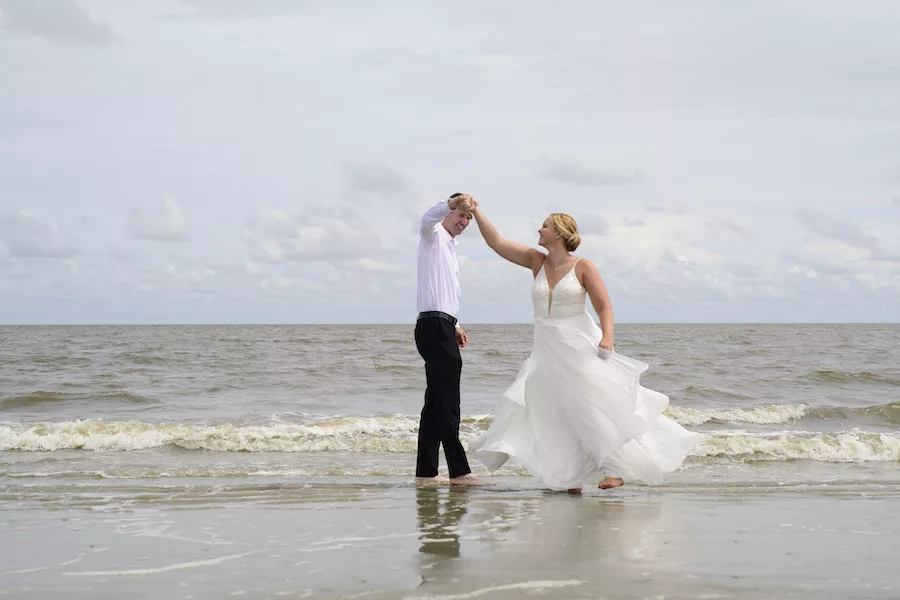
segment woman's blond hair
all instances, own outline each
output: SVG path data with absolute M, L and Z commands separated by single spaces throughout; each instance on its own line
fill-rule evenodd
M 550 217 L 555 229 L 565 241 L 566 250 L 573 253 L 581 243 L 581 239 L 575 219 L 571 215 L 564 213 L 551 213 Z

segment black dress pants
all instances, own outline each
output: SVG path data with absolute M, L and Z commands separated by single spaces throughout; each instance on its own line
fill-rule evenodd
M 417 320 L 415 331 L 416 348 L 425 361 L 427 384 L 424 405 L 421 415 L 418 436 L 418 450 L 416 472 L 416 477 L 435 477 L 438 473 L 439 448 L 442 443 L 451 479 L 471 473 L 463 447 L 459 439 L 460 415 L 460 384 L 462 361 L 455 335 L 455 328 L 448 320 L 432 317 Z

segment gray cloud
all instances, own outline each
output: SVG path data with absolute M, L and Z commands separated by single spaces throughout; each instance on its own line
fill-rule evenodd
M 819 273 L 831 276 L 838 276 L 857 275 L 865 272 L 865 265 L 859 261 L 849 262 L 836 260 L 822 254 L 805 249 L 795 249 L 793 250 L 787 250 L 781 253 L 781 258 L 791 264 L 802 266 Z
M 539 177 L 585 187 L 619 186 L 639 183 L 644 180 L 643 174 L 638 169 L 630 173 L 622 173 L 611 171 L 603 171 L 589 167 L 575 161 L 570 161 L 553 160 L 544 158 L 536 170 Z
M 76 256 L 80 252 L 73 244 L 61 236 L 56 226 L 45 221 L 38 216 L 22 210 L 0 214 L 0 240 L 7 245 L 10 256 L 24 258 L 62 258 Z
M 885 169 L 883 175 L 886 182 L 893 183 L 900 183 L 900 165 L 896 165 Z
M 794 217 L 807 229 L 823 237 L 837 240 L 858 248 L 871 250 L 878 247 L 878 239 L 864 232 L 857 226 L 847 222 L 838 221 L 818 211 L 806 209 L 794 211 Z
M 896 250 L 887 249 L 880 247 L 873 248 L 870 252 L 870 259 L 874 261 L 883 261 L 887 262 L 900 263 L 900 251 Z
M 735 223 L 726 219 L 720 219 L 707 223 L 707 228 L 719 231 L 726 231 L 739 234 L 740 235 L 745 235 L 748 233 L 746 229 Z
M 578 217 L 577 221 L 579 229 L 584 235 L 599 235 L 601 236 L 610 235 L 611 231 L 611 224 L 607 220 L 600 216 L 595 214 L 589 214 Z
M 414 307 L 416 226 L 423 211 L 451 192 L 472 190 L 505 236 L 533 246 L 536 226 L 553 204 L 573 213 L 585 229 L 616 234 L 588 236 L 579 252 L 598 264 L 613 296 L 617 318 L 627 322 L 665 320 L 898 320 L 900 219 L 898 146 L 888 135 L 900 122 L 897 63 L 884 60 L 900 51 L 900 14 L 889 1 L 865 6 L 831 0 L 810 9 L 786 4 L 776 20 L 765 3 L 680 5 L 660 3 L 651 19 L 639 6 L 608 7 L 585 0 L 553 6 L 526 0 L 513 11 L 502 3 L 481 5 L 416 3 L 211 0 L 0 0 L 0 120 L 0 205 L 11 208 L 12 198 L 45 219 L 0 230 L 0 302 L 6 322 L 98 321 L 342 321 L 350 316 L 380 322 L 407 322 Z M 529 273 L 504 262 L 474 265 L 477 257 L 496 259 L 471 227 L 460 244 L 464 322 L 530 320 Z M 809 197 L 819 214 L 802 226 L 790 213 Z M 133 224 L 120 199 L 149 199 Z M 705 227 L 716 218 L 741 226 L 749 235 Z M 169 218 L 161 193 L 179 199 L 181 218 Z M 260 212 L 262 206 L 283 207 L 284 217 Z M 186 239 L 190 228 L 191 244 L 137 242 Z M 193 295 L 219 291 L 215 303 Z M 749 244 L 756 232 L 766 232 L 765 243 Z M 589 223 L 594 212 L 613 224 Z M 72 268 L 63 257 L 81 251 Z M 95 215 L 87 225 L 78 222 L 81 213 Z
M 680 207 L 671 207 L 656 205 L 648 205 L 644 208 L 649 212 L 665 214 L 686 214 L 689 212 L 685 209 Z
M 249 218 L 244 229 L 243 239 L 252 249 L 251 260 L 269 263 L 280 263 L 286 261 L 312 261 L 370 257 L 381 249 L 380 240 L 362 226 L 353 223 L 351 219 L 341 218 L 340 213 L 309 209 L 301 215 L 290 214 L 276 209 L 265 209 Z
M 141 239 L 166 242 L 177 241 L 187 241 L 190 237 L 186 220 L 178 203 L 172 198 L 164 197 L 154 204 L 150 210 L 139 211 L 133 218 L 132 229 L 135 236 Z
M 347 161 L 341 165 L 341 175 L 346 185 L 352 190 L 375 193 L 401 193 L 407 191 L 409 187 L 407 180 L 400 172 L 382 163 Z
M 761 266 L 755 265 L 729 263 L 724 266 L 728 272 L 739 278 L 756 278 L 762 273 L 763 269 Z
M 900 207 L 900 195 L 895 195 L 893 196 L 892 197 L 892 202 L 894 206 L 899 207 Z
M 92 18 L 75 0 L 0 0 L 0 29 L 37 35 L 52 40 L 74 43 L 97 44 L 107 43 L 115 39 L 116 35 L 109 26 Z
M 275 16 L 308 11 L 316 7 L 318 3 L 307 0 L 256 0 L 249 2 L 242 0 L 183 0 L 182 5 L 189 10 L 188 16 L 199 16 L 229 18 L 246 18 Z
M 123 246 L 115 244 L 108 244 L 106 250 L 106 256 L 114 261 L 122 263 L 130 263 L 135 261 L 136 255 L 130 250 Z

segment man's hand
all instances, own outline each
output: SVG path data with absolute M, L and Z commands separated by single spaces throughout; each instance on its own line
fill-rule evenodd
M 468 213 L 472 213 L 478 205 L 478 203 L 474 196 L 465 193 L 462 197 L 459 210 Z
M 456 327 L 455 331 L 456 339 L 458 346 L 462 348 L 466 347 L 468 343 L 468 339 L 467 335 L 464 330 L 460 327 Z
M 469 213 L 473 212 L 475 208 L 478 204 L 474 197 L 468 194 L 461 194 L 448 200 L 448 205 L 451 210 L 465 212 Z

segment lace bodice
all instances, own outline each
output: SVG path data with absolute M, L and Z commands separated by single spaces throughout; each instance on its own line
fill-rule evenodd
M 585 312 L 586 291 L 575 274 L 573 266 L 559 281 L 554 289 L 550 290 L 549 283 L 543 266 L 534 281 L 532 289 L 532 296 L 535 318 L 560 318 L 574 316 Z

